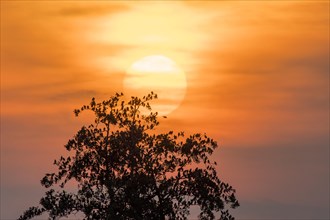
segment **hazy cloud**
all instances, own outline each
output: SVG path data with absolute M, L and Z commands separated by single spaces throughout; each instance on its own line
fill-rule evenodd
M 104 2 L 95 4 L 90 2 L 86 3 L 81 3 L 81 2 L 77 4 L 71 4 L 71 7 L 64 7 L 59 10 L 59 14 L 61 15 L 68 16 L 79 16 L 83 17 L 88 16 L 97 16 L 108 15 L 122 12 L 130 9 L 130 7 L 126 4 L 121 3 L 117 2 Z
M 220 162 L 219 173 L 235 187 L 242 206 L 237 212 L 237 218 L 268 219 L 296 218 L 301 219 L 327 218 L 329 203 L 329 9 L 329 2 L 281 1 L 224 1 L 146 2 L 139 4 L 131 2 L 90 2 L 80 1 L 67 3 L 51 1 L 45 2 L 13 2 L 5 1 L 1 5 L 1 192 L 1 218 L 14 218 L 40 197 L 42 190 L 38 180 L 52 168 L 52 160 L 64 153 L 63 145 L 82 125 L 90 123 L 90 115 L 84 114 L 78 119 L 73 116 L 72 110 L 90 102 L 92 96 L 102 100 L 123 89 L 125 70 L 132 61 L 150 53 L 163 53 L 176 60 L 186 72 L 188 86 L 185 98 L 179 107 L 166 120 L 162 118 L 160 130 L 182 130 L 188 133 L 205 132 L 216 139 L 221 147 L 213 156 Z M 166 15 L 172 16 L 173 6 L 179 19 L 169 19 Z M 40 161 L 36 163 L 36 154 Z

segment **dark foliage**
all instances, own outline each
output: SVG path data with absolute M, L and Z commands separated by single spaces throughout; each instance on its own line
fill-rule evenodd
M 223 220 L 229 220 L 234 219 L 229 213 L 226 207 L 234 208 L 239 206 L 232 187 L 219 179 L 215 170 L 216 162 L 210 161 L 209 157 L 217 146 L 216 142 L 204 134 L 195 134 L 185 138 L 183 132 L 175 133 L 171 131 L 163 134 L 154 134 L 154 128 L 158 126 L 157 113 L 141 114 L 141 109 L 152 111 L 148 101 L 158 97 L 153 93 L 142 98 L 134 97 L 127 103 L 121 100 L 123 94 L 117 94 L 106 101 L 98 103 L 93 98 L 90 104 L 74 111 L 77 117 L 82 111 L 89 110 L 95 112 L 95 122 L 87 127 L 82 127 L 72 139 L 65 146 L 72 156 L 62 157 L 53 163 L 59 168 L 57 173 L 46 174 L 40 183 L 47 188 L 58 185 L 63 188 L 69 180 L 75 180 L 78 184 L 77 192 L 72 193 L 50 189 L 40 201 L 40 206 L 28 209 L 19 219 L 29 219 L 47 212 L 50 220 L 76 213 L 83 213 L 85 219 L 112 219 L 116 220 L 139 219 L 157 220 L 168 219 L 187 219 L 190 205 L 198 205 L 201 211 L 199 217 L 201 219 L 214 219 L 216 214 Z

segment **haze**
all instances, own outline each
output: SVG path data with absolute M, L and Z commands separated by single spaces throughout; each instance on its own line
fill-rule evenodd
M 36 205 L 44 191 L 40 185 L 40 180 L 45 173 L 53 170 L 52 161 L 65 153 L 64 144 L 84 124 L 89 123 L 87 115 L 81 119 L 74 118 L 73 110 L 89 102 L 92 97 L 102 100 L 117 92 L 122 92 L 126 69 L 136 60 L 152 54 L 161 54 L 174 60 L 186 73 L 187 87 L 185 97 L 180 106 L 161 122 L 160 131 L 170 130 L 192 132 L 205 132 L 219 142 L 220 147 L 213 156 L 218 160 L 220 176 L 236 188 L 241 207 L 232 213 L 239 219 L 329 219 L 329 1 L 216 1 L 158 2 L 80 1 L 1 1 L 1 219 L 16 219 L 29 206 Z

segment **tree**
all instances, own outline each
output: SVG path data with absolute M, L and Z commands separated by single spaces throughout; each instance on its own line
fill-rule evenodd
M 183 132 L 176 133 L 172 131 L 161 134 L 155 134 L 155 129 L 159 124 L 156 113 L 152 113 L 149 102 L 158 96 L 152 92 L 143 98 L 131 97 L 129 102 L 122 101 L 123 94 L 116 94 L 108 100 L 98 103 L 93 98 L 90 104 L 74 111 L 76 116 L 86 110 L 91 110 L 95 115 L 95 123 L 81 128 L 73 138 L 69 140 L 65 147 L 72 155 L 53 161 L 58 168 L 58 173 L 47 173 L 40 183 L 46 188 L 58 186 L 64 188 L 67 182 L 71 180 L 78 182 L 78 189 L 74 193 L 63 190 L 50 189 L 40 201 L 40 206 L 29 208 L 19 219 L 30 219 L 43 213 L 48 213 L 50 219 L 56 219 L 78 212 L 83 213 L 85 219 L 112 219 L 116 220 L 127 219 L 155 219 L 159 220 L 168 219 L 187 219 L 190 207 L 197 204 L 200 208 L 199 219 L 214 219 L 216 213 L 224 220 L 230 220 L 234 219 L 228 212 L 228 205 L 232 208 L 239 206 L 234 189 L 219 179 L 215 168 L 216 162 L 211 161 L 209 157 L 217 147 L 217 143 L 205 134 L 194 134 L 186 138 Z M 146 109 L 151 113 L 143 115 Z

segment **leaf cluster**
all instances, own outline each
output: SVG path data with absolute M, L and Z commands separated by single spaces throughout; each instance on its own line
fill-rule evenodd
M 228 184 L 221 181 L 217 175 L 216 168 L 216 162 L 210 160 L 210 156 L 217 147 L 217 143 L 205 134 L 194 134 L 186 137 L 183 131 L 176 133 L 172 131 L 160 134 L 155 134 L 154 130 L 159 125 L 158 114 L 152 112 L 149 102 L 158 96 L 152 92 L 143 98 L 133 97 L 128 102 L 122 101 L 123 94 L 116 94 L 106 101 L 98 102 L 93 98 L 91 103 L 73 111 L 76 116 L 87 110 L 95 113 L 95 122 L 87 126 L 83 126 L 64 147 L 72 154 L 54 161 L 54 165 L 58 167 L 58 172 L 46 174 L 40 183 L 48 189 L 57 185 L 64 188 L 68 181 L 72 180 L 78 183 L 77 193 L 72 193 L 50 189 L 40 201 L 40 207 L 32 207 L 23 214 L 20 219 L 29 219 L 45 212 L 49 213 L 49 220 L 79 212 L 84 214 L 84 219 L 161 219 L 187 219 L 190 206 L 197 205 L 201 208 L 199 219 L 214 219 L 217 212 L 222 220 L 233 220 L 226 207 L 226 203 L 232 208 L 239 206 L 234 189 Z M 141 113 L 144 108 L 151 112 L 147 116 Z

